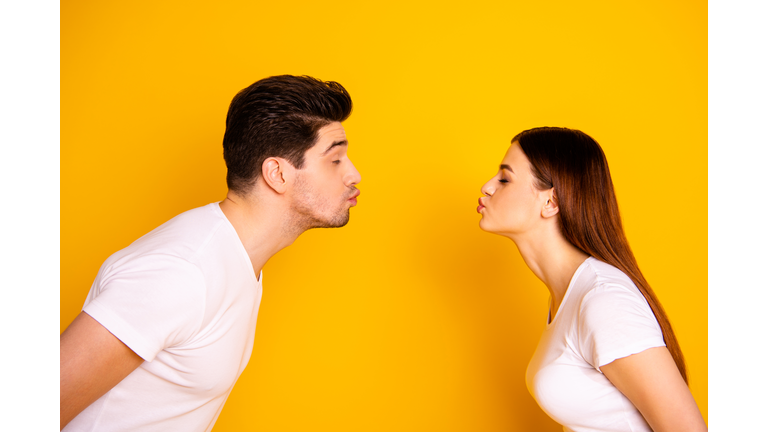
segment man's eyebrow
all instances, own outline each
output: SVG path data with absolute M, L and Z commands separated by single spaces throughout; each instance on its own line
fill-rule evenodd
M 330 152 L 334 147 L 339 146 L 343 146 L 348 145 L 348 141 L 346 140 L 340 140 L 342 141 L 337 141 L 332 143 L 320 156 L 324 156 Z
M 514 173 L 514 172 L 510 166 L 506 164 L 501 164 L 500 166 L 500 170 L 506 169 L 511 172 Z

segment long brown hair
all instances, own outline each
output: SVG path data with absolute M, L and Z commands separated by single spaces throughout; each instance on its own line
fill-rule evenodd
M 581 131 L 564 128 L 542 127 L 523 131 L 513 138 L 512 142 L 518 142 L 530 162 L 532 172 L 537 182 L 536 187 L 542 190 L 552 188 L 559 208 L 559 221 L 562 232 L 567 240 L 588 255 L 614 266 L 623 272 L 634 282 L 649 304 L 661 328 L 665 342 L 684 380 L 688 382 L 683 355 L 666 313 L 640 270 L 623 230 L 617 202 L 606 158 L 599 144 L 589 136 Z

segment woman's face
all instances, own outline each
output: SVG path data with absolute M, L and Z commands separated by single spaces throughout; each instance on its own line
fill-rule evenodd
M 546 203 L 550 192 L 538 190 L 534 185 L 534 178 L 530 168 L 530 163 L 517 142 L 513 142 L 502 161 L 498 173 L 480 189 L 484 196 L 479 199 L 478 213 L 482 215 L 479 225 L 485 231 L 502 235 L 513 235 L 528 232 L 542 217 L 542 210 Z

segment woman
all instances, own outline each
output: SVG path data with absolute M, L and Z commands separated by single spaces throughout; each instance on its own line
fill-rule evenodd
M 480 227 L 485 231 L 509 237 L 515 242 L 526 264 L 551 292 L 548 322 L 527 371 L 526 382 L 530 392 L 544 411 L 568 431 L 699 431 L 708 429 L 688 388 L 683 356 L 668 319 L 637 264 L 624 234 L 607 162 L 601 148 L 591 137 L 577 130 L 545 127 L 524 131 L 515 137 L 500 166 L 499 173 L 483 186 L 478 211 L 482 216 Z

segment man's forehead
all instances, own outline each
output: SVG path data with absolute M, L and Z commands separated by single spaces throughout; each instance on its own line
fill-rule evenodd
M 321 128 L 318 132 L 318 138 L 316 144 L 309 150 L 319 156 L 323 156 L 330 152 L 333 148 L 348 145 L 344 128 L 340 122 L 333 122 Z
M 344 126 L 339 122 L 333 122 L 321 128 L 318 132 L 318 142 L 324 140 L 329 140 L 334 141 L 340 138 L 341 139 L 346 140 L 346 136 Z

